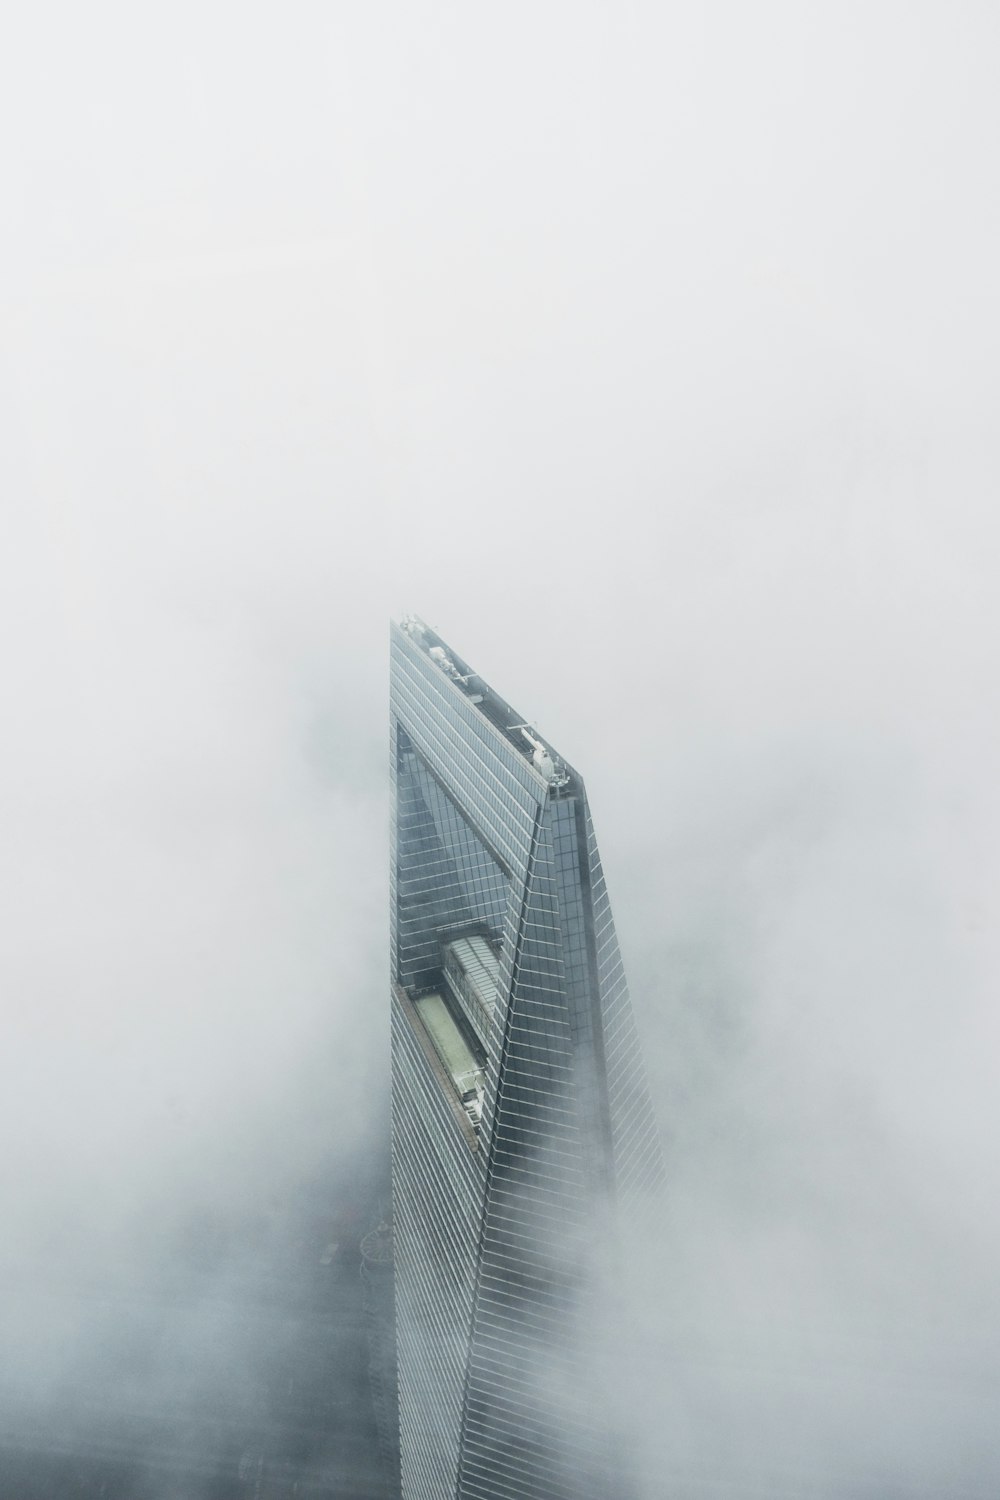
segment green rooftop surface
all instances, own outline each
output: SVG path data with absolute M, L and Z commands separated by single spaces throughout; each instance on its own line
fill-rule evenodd
M 440 1057 L 460 1095 L 482 1084 L 482 1074 L 473 1054 L 440 993 L 431 993 L 415 1000 L 417 1011 Z

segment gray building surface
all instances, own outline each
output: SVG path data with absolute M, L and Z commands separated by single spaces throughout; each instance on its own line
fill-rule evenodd
M 402 1500 L 553 1500 L 628 1493 L 627 1464 L 607 1420 L 587 1330 L 588 1290 L 613 1241 L 613 1223 L 662 1179 L 660 1147 L 586 795 L 580 776 L 426 625 L 411 616 L 391 632 L 392 834 L 391 887 L 393 1212 Z

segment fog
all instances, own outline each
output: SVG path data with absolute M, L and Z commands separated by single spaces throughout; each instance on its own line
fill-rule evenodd
M 21 7 L 3 46 L 0 328 L 3 677 L 2 1213 L 4 1442 L 35 1422 L 50 1436 L 85 1397 L 102 1412 L 251 1381 L 238 1292 L 304 1194 L 368 1209 L 377 1196 L 387 1107 L 386 900 L 386 620 L 417 609 L 585 774 L 667 1150 L 666 1222 L 634 1237 L 622 1293 L 641 1325 L 619 1374 L 648 1496 L 995 1496 L 1000 1479 L 996 1416 L 1000 1368 L 997 1051 L 998 713 L 996 662 L 998 214 L 995 8 L 875 2 L 866 5 L 324 6 Z M 163 1281 L 194 1256 L 202 1279 L 179 1315 L 162 1307 Z M 121 1307 L 132 1293 L 147 1311 L 123 1331 Z

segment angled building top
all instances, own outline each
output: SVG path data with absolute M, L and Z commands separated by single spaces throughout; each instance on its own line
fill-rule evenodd
M 520 715 L 430 627 L 415 614 L 405 615 L 399 628 L 435 665 L 445 678 L 452 682 L 484 719 L 523 754 L 553 793 L 565 792 L 580 784 L 580 777 L 541 737 L 536 729 Z

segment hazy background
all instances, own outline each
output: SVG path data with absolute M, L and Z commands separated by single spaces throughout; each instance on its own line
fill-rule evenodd
M 386 616 L 418 609 L 586 774 L 668 1149 L 671 1196 L 663 1239 L 642 1243 L 631 1286 L 647 1331 L 630 1364 L 650 1496 L 994 1497 L 1000 1487 L 998 866 L 996 521 L 1000 220 L 996 6 L 868 4 L 23 6 L 7 20 L 0 64 L 0 281 L 3 904 L 0 1219 L 11 1279 L 3 1388 L 10 1399 L 51 1398 L 95 1358 L 72 1302 L 47 1310 L 45 1266 L 61 1261 L 135 1277 L 201 1213 L 240 1213 L 329 1163 L 363 1157 L 386 1111 Z M 197 1384 L 200 1356 L 189 1347 L 174 1363 Z

